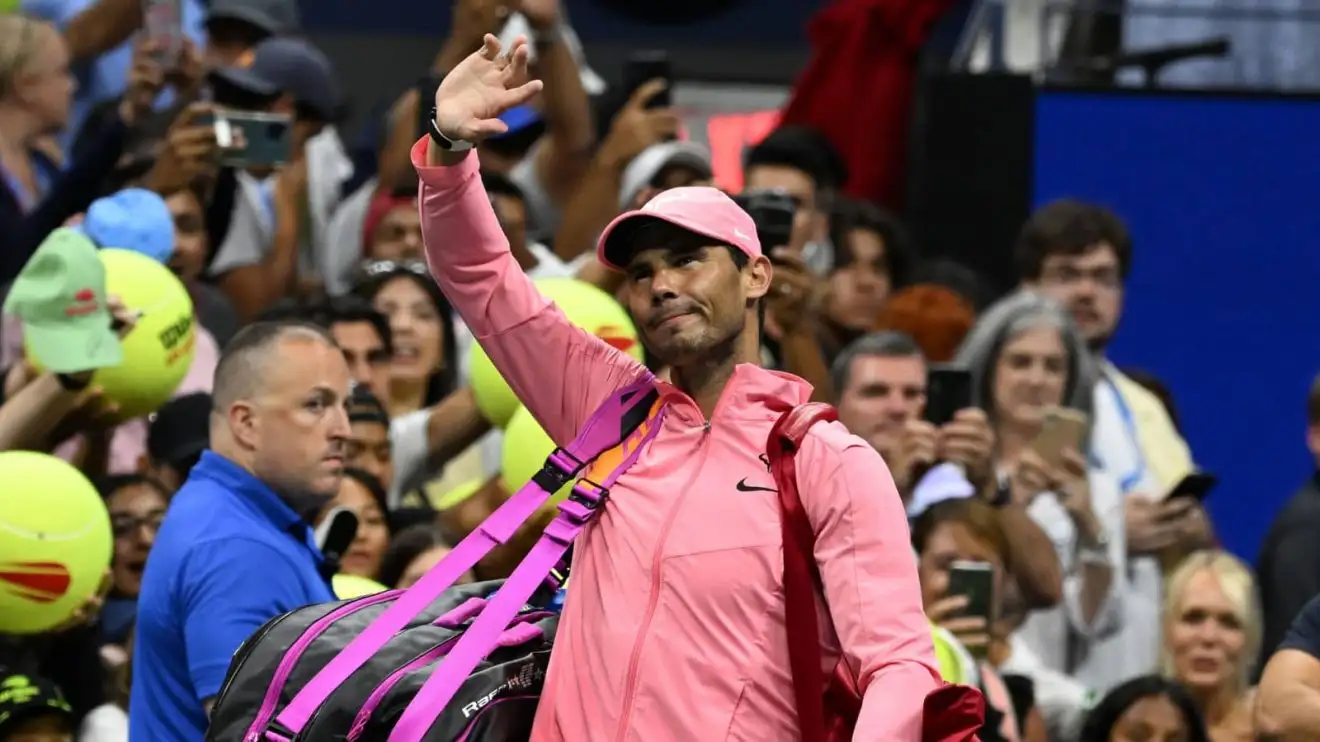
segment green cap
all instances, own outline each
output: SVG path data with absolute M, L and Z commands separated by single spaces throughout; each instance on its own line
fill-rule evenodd
M 118 365 L 124 357 L 119 341 L 111 326 L 112 318 L 107 301 L 105 269 L 94 243 L 75 229 L 62 228 L 54 231 L 46 238 L 24 267 L 12 286 L 3 306 L 4 313 L 17 316 L 22 322 L 26 346 L 38 364 L 54 373 L 74 373 Z

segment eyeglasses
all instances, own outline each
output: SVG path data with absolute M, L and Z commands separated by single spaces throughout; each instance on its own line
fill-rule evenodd
M 357 270 L 359 284 L 368 281 L 387 276 L 403 273 L 407 273 L 430 278 L 430 271 L 425 262 L 416 260 L 400 261 L 385 259 L 378 260 L 367 260 L 360 264 Z
M 161 525 L 166 513 L 164 509 L 151 511 L 140 517 L 129 514 L 112 514 L 111 518 L 112 532 L 115 538 L 124 538 L 132 535 L 144 528 L 153 534 L 157 532 Z

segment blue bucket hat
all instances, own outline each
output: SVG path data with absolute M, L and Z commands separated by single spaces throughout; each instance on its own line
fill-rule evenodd
M 93 202 L 87 210 L 83 222 L 77 228 L 101 248 L 119 248 L 141 253 L 161 263 L 169 262 L 174 249 L 175 239 L 173 218 L 163 198 L 154 192 L 139 188 L 128 188 Z

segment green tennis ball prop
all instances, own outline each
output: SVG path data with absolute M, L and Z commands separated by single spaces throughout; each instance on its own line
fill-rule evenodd
M 333 576 L 331 582 L 334 593 L 340 600 L 345 600 L 363 597 L 380 593 L 389 590 L 385 585 L 365 577 L 340 573 Z
M 512 416 L 504 432 L 501 465 L 502 478 L 509 492 L 517 492 L 542 468 L 545 460 L 555 448 L 553 441 L 543 430 L 529 411 L 524 407 L 518 407 Z M 572 487 L 571 481 L 551 496 L 549 502 L 556 503 L 567 497 Z
M 196 341 L 193 306 L 190 296 L 181 281 L 165 266 L 140 253 L 119 249 L 103 249 L 98 251 L 106 271 L 107 294 L 120 300 L 128 310 L 141 313 L 133 329 L 121 341 L 123 360 L 119 365 L 97 370 L 90 384 L 101 387 L 106 401 L 120 405 L 112 422 L 128 420 L 153 412 L 171 398 L 186 375 L 193 361 Z M 27 356 L 40 368 L 38 361 L 30 351 Z
M 611 296 L 593 285 L 573 279 L 542 279 L 536 282 L 537 288 L 548 298 L 556 303 L 570 321 L 638 360 L 643 361 L 643 349 L 633 322 L 624 308 Z M 521 402 L 501 376 L 478 342 L 471 345 L 469 380 L 479 409 L 485 418 L 498 427 L 506 427 Z
M 0 481 L 7 483 L 0 504 L 0 634 L 31 634 L 47 632 L 69 619 L 97 591 L 112 558 L 113 542 L 110 520 L 102 499 L 90 481 L 76 468 L 55 456 L 29 451 L 0 452 Z

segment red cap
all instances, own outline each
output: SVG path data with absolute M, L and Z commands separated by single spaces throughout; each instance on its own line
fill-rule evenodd
M 720 189 L 703 186 L 670 188 L 655 196 L 640 209 L 624 213 L 614 219 L 603 231 L 597 245 L 597 257 L 604 265 L 615 270 L 623 270 L 637 246 L 633 239 L 637 228 L 655 220 L 664 221 L 686 230 L 732 246 L 753 258 L 763 254 L 757 235 L 756 227 L 750 215 Z

